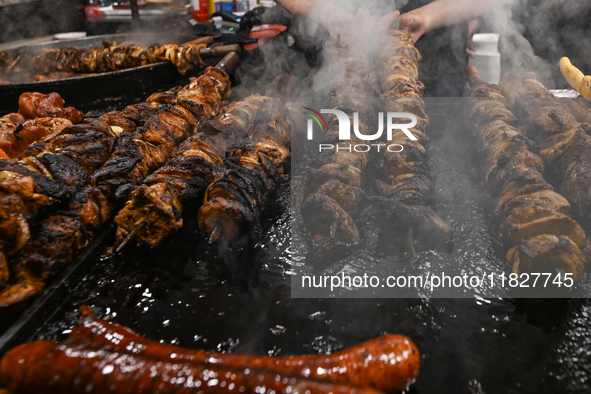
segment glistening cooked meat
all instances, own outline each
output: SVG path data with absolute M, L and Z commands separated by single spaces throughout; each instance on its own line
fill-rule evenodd
M 82 113 L 71 107 L 63 108 L 64 100 L 56 93 L 51 93 L 47 95 L 39 93 L 23 93 L 19 99 L 19 113 L 8 114 L 0 118 L 0 149 L 4 151 L 6 155 L 13 158 L 19 155 L 30 144 L 47 137 L 57 134 L 66 127 L 81 121 L 83 117 Z
M 16 157 L 22 153 L 31 143 L 41 140 L 45 138 L 50 138 L 60 133 L 64 129 L 69 126 L 72 126 L 72 122 L 66 119 L 60 118 L 52 118 L 47 117 L 43 118 L 37 118 L 25 121 L 18 130 L 15 131 L 13 139 L 9 153 L 12 158 Z
M 43 289 L 46 279 L 65 265 L 71 262 L 77 252 L 86 245 L 87 239 L 84 229 L 80 222 L 75 218 L 62 215 L 57 215 L 48 218 L 39 224 L 38 232 L 39 236 L 30 241 L 21 252 L 22 256 L 14 269 L 14 278 L 10 278 L 14 284 L 7 286 L 0 294 L 0 309 L 25 300 Z
M 239 368 L 251 367 L 287 373 L 298 376 L 326 380 L 359 386 L 369 386 L 387 393 L 399 392 L 409 386 L 416 378 L 419 371 L 420 361 L 419 352 L 411 340 L 401 335 L 386 335 L 329 355 L 283 356 L 279 357 L 216 353 L 199 350 L 187 349 L 152 341 L 137 334 L 122 326 L 96 318 L 89 307 L 81 307 L 81 313 L 86 316 L 79 325 L 73 327 L 69 337 L 75 342 L 110 348 L 165 361 L 175 361 L 197 363 L 204 363 Z
M 522 130 L 517 128 L 516 118 L 506 107 L 504 98 L 497 87 L 483 82 L 474 67 L 468 67 L 473 100 L 470 114 L 480 146 L 481 151 L 486 155 L 483 161 L 483 178 L 490 194 L 496 199 L 495 215 L 498 239 L 508 251 L 507 258 L 511 264 L 515 273 L 528 272 L 538 273 L 553 272 L 569 273 L 575 281 L 583 277 L 585 258 L 581 250 L 585 245 L 586 236 L 583 228 L 568 215 L 570 204 L 551 187 L 543 178 L 544 162 L 535 152 L 533 143 L 524 136 Z
M 591 213 L 591 144 L 589 125 L 580 123 L 570 109 L 565 100 L 555 98 L 535 77 L 533 73 L 514 72 L 503 77 L 501 85 L 504 93 L 508 96 L 521 98 L 512 100 L 514 110 L 523 121 L 527 128 L 528 135 L 542 147 L 540 154 L 549 171 L 557 178 L 562 181 L 561 188 L 565 195 L 578 209 L 587 218 Z
M 51 93 L 47 95 L 35 92 L 33 93 L 23 93 L 19 98 L 19 114 L 20 114 L 27 119 L 31 119 L 39 117 L 47 117 L 69 119 L 73 124 L 80 122 L 83 118 L 83 114 L 79 111 L 72 107 L 64 107 L 65 102 L 58 93 Z
M 32 161 L 18 163 L 12 160 L 6 160 L 0 161 L 0 221 L 0 246 L 10 257 L 18 252 L 29 242 L 31 235 L 31 227 L 38 215 L 44 215 L 53 208 L 62 204 L 85 182 L 86 176 L 82 168 L 69 158 L 45 154 Z
M 0 118 L 0 148 L 8 157 L 8 153 L 12 150 L 12 143 L 14 139 L 14 133 L 22 124 L 26 120 L 23 116 L 17 113 L 11 113 Z
M 291 154 L 291 132 L 287 109 L 278 99 L 268 98 L 264 107 L 256 114 L 248 131 L 248 141 L 238 148 L 227 150 L 224 164 L 226 168 L 224 175 L 209 186 L 206 192 L 204 205 L 199 209 L 198 222 L 202 233 L 209 237 L 210 242 L 217 242 L 224 247 L 231 246 L 240 239 L 254 244 L 262 234 L 261 222 L 263 214 L 271 205 L 272 197 L 276 191 Z
M 206 120 L 216 115 L 229 95 L 229 80 L 225 71 L 214 67 L 209 67 L 201 77 L 192 79 L 190 84 L 180 89 L 174 89 L 171 93 L 171 104 L 153 103 L 160 108 L 155 110 L 148 108 L 135 108 L 127 113 L 121 113 L 123 117 L 136 123 L 146 116 L 142 111 L 147 111 L 149 115 L 143 127 L 136 128 L 132 135 L 122 131 L 121 137 L 110 159 L 100 168 L 91 175 L 94 185 L 109 184 L 113 187 L 112 194 L 123 200 L 127 200 L 130 191 L 141 184 L 146 177 L 169 160 L 174 149 L 185 139 L 194 133 L 199 122 Z
M 385 199 L 384 204 L 391 203 L 391 207 L 384 211 L 392 213 L 381 215 L 385 220 L 383 225 L 387 226 L 396 223 L 391 231 L 397 231 L 404 222 L 420 248 L 434 248 L 450 250 L 452 246 L 453 229 L 428 207 L 432 190 L 431 172 L 427 160 L 427 152 L 424 146 L 429 121 L 422 98 L 424 86 L 418 78 L 418 68 L 422 58 L 408 33 L 398 30 L 391 30 L 384 43 L 384 49 L 380 52 L 377 71 L 381 86 L 381 95 L 385 101 L 385 113 L 410 113 L 416 117 L 417 124 L 408 130 L 417 140 L 413 140 L 401 130 L 394 131 L 391 140 L 382 142 L 398 145 L 402 147 L 400 152 L 385 151 L 373 155 L 379 155 L 376 168 L 378 174 L 377 187 L 381 197 Z M 410 118 L 393 119 L 397 124 L 409 124 Z M 398 219 L 393 221 L 391 215 Z
M 255 116 L 271 100 L 259 95 L 251 95 L 244 100 L 230 104 L 216 118 L 200 123 L 197 133 L 181 144 L 166 164 L 149 176 L 145 181 L 132 195 L 125 206 L 116 217 L 117 229 L 117 243 L 122 244 L 132 232 L 138 246 L 155 247 L 183 224 L 182 215 L 191 214 L 201 206 L 207 187 L 217 179 L 223 177 L 222 157 L 227 149 L 234 147 L 248 135 L 248 126 Z
M 162 361 L 123 352 L 116 352 L 85 345 L 61 344 L 48 341 L 38 341 L 19 346 L 5 355 L 0 364 L 0 384 L 17 394 L 33 393 L 46 394 L 60 393 L 81 394 L 105 393 L 124 394 L 132 393 L 141 394 L 163 393 L 176 394 L 202 393 L 229 394 L 237 392 L 255 394 L 273 393 L 294 394 L 378 394 L 378 390 L 316 380 L 251 368 L 232 368 L 216 365 Z
M 28 300 L 42 290 L 46 280 L 70 262 L 92 237 L 94 232 L 106 223 L 118 206 L 118 202 L 138 184 L 157 166 L 157 157 L 168 156 L 185 135 L 195 130 L 197 121 L 192 113 L 181 105 L 161 105 L 156 103 L 129 107 L 120 113 L 136 124 L 138 130 L 131 134 L 110 126 L 103 119 L 88 119 L 79 124 L 65 128 L 58 134 L 28 147 L 19 158 L 19 162 L 0 160 L 0 167 L 7 176 L 0 178 L 0 204 L 7 206 L 6 215 L 0 215 L 0 251 L 11 258 L 9 277 L 5 287 L 0 293 L 2 307 Z M 225 71 L 208 70 L 203 76 L 193 80 L 192 87 L 205 96 L 201 109 L 216 112 L 229 92 L 229 82 Z M 65 210 L 56 215 L 52 210 L 59 206 Z M 192 102 L 193 107 L 199 108 L 200 102 Z M 160 141 L 158 146 L 145 140 Z M 48 234 L 56 234 L 52 239 L 48 238 Z M 201 82 L 212 89 L 203 88 Z M 44 219 L 38 223 L 37 217 Z

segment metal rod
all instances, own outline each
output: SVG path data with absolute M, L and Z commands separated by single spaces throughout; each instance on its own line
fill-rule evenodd
M 240 57 L 234 52 L 232 52 L 228 54 L 216 65 L 216 68 L 218 68 L 228 73 L 230 73 L 238 64 L 240 60 Z
M 130 0 L 130 5 L 132 17 L 132 21 L 139 22 L 140 20 L 139 8 L 138 5 L 137 0 Z
M 199 54 L 204 58 L 220 57 L 225 55 L 231 52 L 239 52 L 241 48 L 237 45 L 233 44 L 234 45 L 227 45 L 214 47 L 204 48 L 200 49 Z

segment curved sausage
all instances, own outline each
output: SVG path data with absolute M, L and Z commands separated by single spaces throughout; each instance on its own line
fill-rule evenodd
M 86 345 L 62 344 L 43 340 L 18 346 L 7 353 L 0 363 L 0 385 L 18 394 L 105 394 L 189 394 L 193 393 L 218 394 L 380 394 L 376 390 L 292 376 L 280 373 L 249 368 L 233 368 L 203 364 L 163 361 L 126 353 L 110 351 Z
M 82 307 L 81 312 L 88 317 L 79 325 L 74 327 L 70 335 L 71 339 L 100 346 L 106 346 L 162 360 L 179 360 L 187 362 L 207 363 L 235 367 L 251 367 L 286 372 L 295 375 L 342 382 L 358 386 L 369 386 L 386 393 L 402 391 L 414 382 L 418 374 L 420 365 L 420 356 L 417 348 L 411 340 L 402 335 L 386 335 L 339 352 L 327 355 L 286 356 L 280 357 L 260 356 L 216 353 L 199 350 L 188 349 L 149 340 L 120 325 L 91 317 L 92 311 L 89 307 Z

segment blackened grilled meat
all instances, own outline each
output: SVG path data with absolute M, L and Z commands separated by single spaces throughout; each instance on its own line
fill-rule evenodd
M 179 145 L 166 164 L 145 179 L 142 191 L 134 192 L 125 208 L 120 212 L 116 219 L 118 225 L 117 240 L 121 242 L 140 226 L 135 235 L 137 246 L 155 247 L 163 241 L 175 230 L 182 226 L 182 215 L 190 214 L 200 207 L 203 199 L 208 200 L 205 192 L 208 187 L 219 179 L 217 190 L 227 190 L 241 195 L 240 205 L 250 202 L 250 196 L 271 187 L 269 175 L 274 181 L 276 169 L 270 159 L 263 159 L 264 169 L 259 165 L 258 152 L 252 145 L 245 145 L 236 151 L 230 150 L 248 136 L 248 125 L 261 123 L 254 119 L 261 110 L 273 102 L 268 98 L 253 94 L 242 101 L 230 104 L 215 119 L 205 120 L 199 124 L 197 133 Z M 250 213 L 243 216 L 251 219 L 256 218 L 256 209 L 250 209 Z M 151 198 L 150 203 L 140 204 L 137 200 L 146 196 Z M 223 161 L 221 157 L 228 151 L 228 156 L 236 155 L 236 158 Z M 265 196 L 257 196 L 258 205 L 262 204 Z M 240 163 L 240 157 L 248 157 L 248 164 L 244 159 Z M 160 215 L 167 220 L 156 220 Z M 229 172 L 224 174 L 224 165 Z
M 267 98 L 265 105 L 259 112 L 255 114 L 248 132 L 249 141 L 238 148 L 226 152 L 227 159 L 224 163 L 226 170 L 221 178 L 210 185 L 206 193 L 204 205 L 199 210 L 198 221 L 200 229 L 212 242 L 216 241 L 224 247 L 230 247 L 241 239 L 253 245 L 262 233 L 261 221 L 265 211 L 270 205 L 271 197 L 277 189 L 282 174 L 291 155 L 291 139 L 290 126 L 287 110 L 280 100 Z

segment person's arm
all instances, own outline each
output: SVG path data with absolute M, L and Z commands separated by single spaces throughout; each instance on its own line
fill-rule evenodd
M 360 8 L 355 15 L 349 13 L 342 8 L 322 1 L 310 0 L 275 0 L 280 4 L 288 11 L 297 16 L 309 17 L 312 12 L 314 12 L 315 20 L 320 22 L 333 36 L 337 36 L 340 29 L 351 24 L 355 24 L 357 20 L 361 20 L 370 16 Z M 398 12 L 392 20 L 395 20 L 399 14 Z
M 277 0 L 277 2 L 294 15 L 301 16 L 308 16 L 314 4 L 314 0 Z
M 431 3 L 402 15 L 399 19 L 402 25 L 410 32 L 412 37 L 415 42 L 427 31 L 448 25 L 475 19 L 489 11 L 496 8 L 513 3 L 515 0 L 436 0 Z

